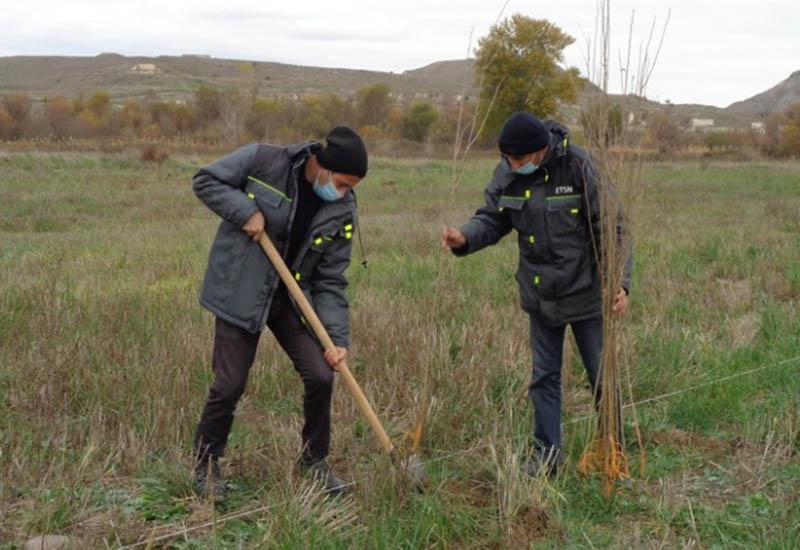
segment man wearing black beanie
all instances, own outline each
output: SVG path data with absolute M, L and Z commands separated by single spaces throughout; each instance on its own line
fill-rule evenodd
M 349 127 L 337 126 L 327 135 L 325 145 L 313 141 L 285 147 L 260 144 L 248 145 L 202 168 L 193 179 L 194 194 L 222 219 L 211 250 L 199 302 L 216 316 L 212 363 L 214 378 L 194 437 L 195 487 L 200 494 L 220 504 L 228 495 L 219 462 L 225 450 L 236 406 L 244 390 L 262 330 L 268 326 L 292 362 L 304 385 L 302 443 L 299 455 L 300 469 L 311 474 L 331 494 L 341 493 L 349 485 L 334 473 L 326 460 L 330 445 L 333 374 L 337 364 L 346 357 L 349 344 L 349 315 L 344 272 L 349 264 L 356 218 L 355 186 L 366 176 L 368 165 L 367 151 L 361 138 Z M 326 352 L 311 332 L 258 242 L 265 231 L 275 244 L 337 347 Z
M 530 317 L 530 342 L 533 358 L 532 379 L 528 390 L 535 412 L 532 454 L 523 467 L 532 476 L 543 470 L 553 476 L 564 459 L 561 450 L 561 369 L 563 342 L 567 324 L 571 326 L 598 404 L 600 399 L 599 374 L 603 335 L 601 280 L 598 271 L 598 257 L 602 257 L 602 241 L 596 177 L 590 157 L 584 149 L 570 144 L 567 127 L 553 121 L 542 122 L 532 114 L 519 112 L 513 115 L 504 123 L 499 140 L 501 159 L 485 192 L 486 202 L 467 223 L 458 228 L 446 227 L 441 234 L 442 247 L 458 256 L 470 254 L 497 242 L 513 229 L 517 229 L 520 256 L 517 274 L 521 305 Z M 632 253 L 628 253 L 622 288 L 616 290 L 614 310 L 623 315 L 628 308 L 628 291 L 631 283 Z M 619 207 L 618 234 L 622 235 L 622 211 Z

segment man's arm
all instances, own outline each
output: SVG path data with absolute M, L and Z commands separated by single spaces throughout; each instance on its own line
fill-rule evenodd
M 254 214 L 258 213 L 259 209 L 255 201 L 251 200 L 243 191 L 247 178 L 251 171 L 258 144 L 252 144 L 241 148 L 226 156 L 200 169 L 193 179 L 193 189 L 197 197 L 219 216 L 237 227 L 244 227 Z
M 510 220 L 507 214 L 499 209 L 498 203 L 501 192 L 500 187 L 490 184 L 485 191 L 485 198 L 486 204 L 477 210 L 475 214 L 468 222 L 458 228 L 445 227 L 442 232 L 442 245 L 444 249 L 449 249 L 457 256 L 464 256 L 496 243 L 511 231 L 512 227 Z

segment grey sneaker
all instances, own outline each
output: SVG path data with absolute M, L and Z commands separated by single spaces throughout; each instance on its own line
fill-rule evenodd
M 322 459 L 309 463 L 301 461 L 300 466 L 301 471 L 306 475 L 310 475 L 313 480 L 321 485 L 326 493 L 332 496 L 337 496 L 349 492 L 351 483 L 337 476 L 333 471 L 327 460 Z
M 227 488 L 224 481 L 218 460 L 211 459 L 200 463 L 194 468 L 194 490 L 204 499 L 211 499 L 215 505 L 221 505 L 225 503 L 227 499 Z
M 555 450 L 548 452 L 534 450 L 530 457 L 524 463 L 522 467 L 523 471 L 530 476 L 535 477 L 541 474 L 545 474 L 550 478 L 556 477 L 560 468 L 563 466 L 564 462 L 563 456 L 559 451 Z

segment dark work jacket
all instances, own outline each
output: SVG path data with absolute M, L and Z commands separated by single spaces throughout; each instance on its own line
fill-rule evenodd
M 466 255 L 496 243 L 513 229 L 517 231 L 520 256 L 516 277 L 519 287 L 521 307 L 530 314 L 539 316 L 548 325 L 556 326 L 597 316 L 602 312 L 602 288 L 597 266 L 602 253 L 601 228 L 596 175 L 589 154 L 582 148 L 569 144 L 568 130 L 557 122 L 549 121 L 545 123 L 550 132 L 549 152 L 533 175 L 515 174 L 504 159 L 499 163 L 485 192 L 485 203 L 467 223 L 459 228 L 467 240 L 466 246 L 452 251 L 457 255 Z M 628 251 L 623 280 L 624 289 L 631 289 L 632 252 Z M 622 211 L 618 204 L 617 233 L 623 235 Z
M 279 283 L 279 276 L 259 244 L 253 240 L 241 229 L 249 217 L 259 210 L 264 214 L 268 235 L 282 255 L 286 257 L 295 209 L 298 182 L 307 159 L 322 147 L 319 143 L 310 142 L 287 147 L 258 144 L 248 145 L 202 168 L 193 178 L 193 189 L 198 198 L 222 219 L 211 249 L 200 296 L 200 303 L 216 315 L 233 324 L 254 333 L 264 330 L 272 300 Z M 355 194 L 351 189 L 341 200 L 325 203 L 312 219 L 303 243 L 289 267 L 336 345 L 349 348 L 349 313 L 346 293 L 347 281 L 344 274 L 350 260 L 356 212 Z

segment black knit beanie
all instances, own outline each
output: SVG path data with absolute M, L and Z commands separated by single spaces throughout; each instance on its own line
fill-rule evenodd
M 367 173 L 368 163 L 367 153 L 364 143 L 357 133 L 347 126 L 337 126 L 330 131 L 326 138 L 327 145 L 317 153 L 317 159 L 323 167 L 334 172 L 357 176 L 362 179 Z
M 513 156 L 520 156 L 541 150 L 549 145 L 549 133 L 542 121 L 532 114 L 518 111 L 509 117 L 502 128 L 499 140 L 499 148 L 502 153 Z

